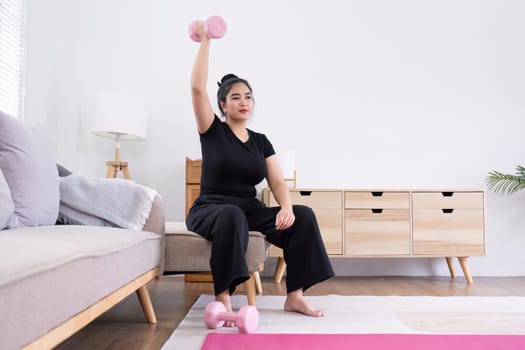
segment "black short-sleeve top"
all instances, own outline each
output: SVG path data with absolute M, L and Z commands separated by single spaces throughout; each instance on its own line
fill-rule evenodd
M 256 197 L 256 186 L 267 176 L 266 158 L 275 154 L 273 146 L 265 135 L 248 129 L 249 141 L 243 142 L 237 138 L 228 125 L 215 116 L 212 124 L 206 132 L 200 134 L 202 157 L 201 194 L 220 194 L 245 197 Z

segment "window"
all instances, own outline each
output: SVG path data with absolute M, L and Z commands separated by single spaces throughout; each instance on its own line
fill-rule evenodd
M 23 114 L 24 76 L 25 50 L 26 6 L 26 0 L 0 0 L 0 110 L 17 118 L 21 118 Z

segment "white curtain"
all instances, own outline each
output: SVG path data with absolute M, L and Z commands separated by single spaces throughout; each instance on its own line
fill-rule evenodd
M 27 0 L 0 0 L 0 110 L 17 118 L 22 118 L 23 114 L 24 80 L 25 48 Z

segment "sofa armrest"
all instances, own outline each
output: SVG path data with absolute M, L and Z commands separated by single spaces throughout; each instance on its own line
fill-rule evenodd
M 158 193 L 152 204 L 152 207 L 149 215 L 143 228 L 143 231 L 147 231 L 156 233 L 161 235 L 161 259 L 159 269 L 159 276 L 163 275 L 165 264 L 165 219 L 164 200 Z

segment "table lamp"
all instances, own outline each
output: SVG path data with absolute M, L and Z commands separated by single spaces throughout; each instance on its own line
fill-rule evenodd
M 283 175 L 286 182 L 291 182 L 291 187 L 294 188 L 296 187 L 296 183 L 297 177 L 296 179 L 295 158 L 295 150 L 287 149 L 279 153 L 279 158 L 281 165 Z
M 122 162 L 120 158 L 120 141 L 143 140 L 146 138 L 148 130 L 148 114 L 145 106 L 139 98 L 115 92 L 105 92 L 98 95 L 95 105 L 92 132 L 96 135 L 109 138 L 114 139 L 115 143 L 115 160 L 106 162 L 107 168 L 108 166 L 106 177 L 114 178 L 118 177 L 119 172 L 123 171 L 123 177 L 127 179 L 131 179 L 127 162 Z

